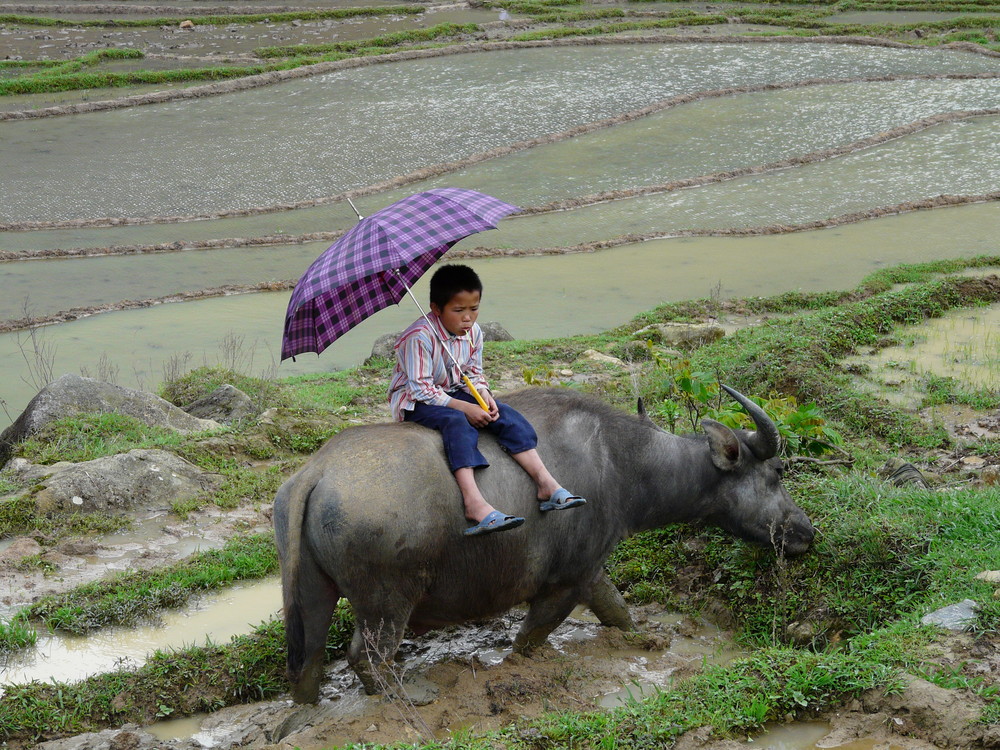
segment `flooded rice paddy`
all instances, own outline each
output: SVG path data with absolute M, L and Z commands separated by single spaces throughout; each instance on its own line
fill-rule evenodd
M 101 216 L 139 216 L 198 213 L 300 200 L 376 183 L 425 165 L 440 163 L 631 110 L 683 93 L 822 77 L 863 77 L 895 74 L 1000 72 L 1000 61 L 963 52 L 810 44 L 762 45 L 705 43 L 572 46 L 459 54 L 338 71 L 233 94 L 68 117 L 0 123 L 0 173 L 0 221 L 55 220 Z
M 591 253 L 466 260 L 481 274 L 485 287 L 483 319 L 500 321 L 515 337 L 529 339 L 597 332 L 620 324 L 663 301 L 711 296 L 763 296 L 793 289 L 816 291 L 849 288 L 874 270 L 899 263 L 974 256 L 996 252 L 991 228 L 1000 220 L 1000 202 L 904 214 L 821 230 L 773 236 L 743 237 L 690 237 L 648 241 Z M 99 315 L 38 330 L 37 336 L 56 351 L 56 372 L 97 372 L 101 354 L 120 364 L 120 383 L 151 388 L 162 380 L 165 368 L 180 355 L 188 355 L 191 366 L 218 363 L 226 337 L 237 334 L 254 354 L 253 375 L 276 367 L 287 291 L 223 297 Z M 121 298 L 116 289 L 136 293 L 160 291 L 185 282 L 167 271 L 181 256 L 170 254 L 144 257 L 30 262 L 0 266 L 0 271 L 32 263 L 53 264 L 62 269 L 80 268 L 76 291 L 71 276 L 64 279 L 70 289 L 42 280 L 19 290 L 36 292 L 38 302 L 57 308 L 70 296 L 100 295 Z M 416 315 L 408 304 L 380 312 L 338 340 L 320 358 L 308 353 L 275 369 L 279 376 L 329 371 L 356 365 L 368 355 L 375 337 L 404 329 Z M 234 278 L 259 279 L 276 249 L 239 249 L 183 254 L 183 258 L 226 259 L 218 267 L 186 282 L 187 287 Z M 3 395 L 12 411 L 36 393 L 20 350 L 31 347 L 27 332 L 0 334 L 0 364 L 6 384 Z M 304 267 L 322 246 L 286 247 Z M 104 277 L 88 274 L 93 264 L 126 262 L 121 266 L 105 265 Z M 427 297 L 426 278 L 416 285 L 417 298 Z M 160 286 L 160 276 L 174 280 Z
M 588 194 L 656 184 L 761 165 L 851 144 L 938 114 L 987 108 L 1000 105 L 1000 80 L 992 79 L 931 81 L 925 80 L 848 84 L 746 94 L 693 102 L 619 125 L 492 159 L 402 188 L 354 199 L 363 213 L 369 213 L 408 193 L 442 185 L 468 186 L 526 206 Z M 11 252 L 149 244 L 345 230 L 357 219 L 345 201 L 287 211 L 181 223 L 69 228 L 0 233 L 0 250 Z M 725 136 L 738 129 L 747 140 L 737 142 Z M 942 185 L 940 192 L 960 192 L 961 185 Z

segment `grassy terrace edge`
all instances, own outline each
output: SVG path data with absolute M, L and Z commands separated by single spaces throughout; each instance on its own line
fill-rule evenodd
M 819 398 L 851 438 L 861 469 L 843 477 L 804 469 L 789 479 L 792 493 L 825 531 L 814 552 L 799 560 L 782 560 L 711 530 L 679 526 L 639 535 L 622 544 L 608 564 L 612 577 L 633 601 L 660 601 L 694 614 L 713 602 L 726 602 L 744 643 L 756 649 L 751 656 L 724 668 L 714 668 L 648 700 L 609 712 L 553 714 L 489 734 L 464 736 L 431 747 L 535 747 L 526 726 L 556 743 L 614 737 L 624 748 L 673 739 L 688 729 L 708 724 L 721 735 L 748 731 L 787 714 L 807 715 L 873 688 L 898 689 L 901 669 L 937 679 L 922 663 L 932 636 L 917 620 L 928 607 L 967 597 L 984 601 L 977 629 L 994 632 L 1000 624 L 1000 602 L 989 600 L 985 585 L 954 574 L 991 563 L 989 519 L 1000 505 L 1000 490 L 953 492 L 945 509 L 934 491 L 893 488 L 866 477 L 886 445 L 902 450 L 940 443 L 943 437 L 883 403 L 860 413 L 847 384 L 835 377 L 803 377 L 782 383 L 761 380 L 761 361 L 777 373 L 833 372 L 833 361 L 819 346 L 806 345 L 807 361 L 795 345 L 816 337 L 840 352 L 887 334 L 896 325 L 935 316 L 955 307 L 997 301 L 998 296 L 967 277 L 939 277 L 943 274 L 1000 265 L 1000 256 L 895 267 L 875 273 L 851 291 L 817 294 L 789 294 L 727 302 L 740 310 L 797 315 L 741 332 L 692 353 L 692 358 L 732 383 L 758 382 L 749 392 L 792 385 L 802 397 Z M 178 716 L 283 694 L 283 626 L 271 621 L 231 643 L 156 654 L 143 667 L 104 674 L 73 684 L 37 683 L 9 688 L 0 699 L 0 732 L 15 746 L 134 721 L 145 724 L 166 712 Z M 514 359 L 532 368 L 595 346 L 611 352 L 649 322 L 698 319 L 719 301 L 695 300 L 661 306 L 606 334 L 536 342 L 489 344 L 487 367 Z M 124 596 L 143 578 L 126 576 L 81 589 L 38 608 L 59 611 Z M 787 648 L 775 634 L 803 613 L 811 613 L 816 635 L 807 648 Z M 291 380 L 308 390 L 335 383 L 342 402 L 353 401 L 347 374 L 334 378 L 300 376 Z M 330 634 L 329 656 L 339 653 L 350 634 L 350 613 L 343 607 Z M 678 596 L 675 570 L 686 569 L 702 576 L 699 596 Z M 269 537 L 246 541 L 266 560 L 243 577 L 269 574 L 274 560 Z M 635 397 L 626 377 L 608 382 L 600 395 L 622 405 Z M 866 436 L 872 412 L 891 421 L 895 430 L 872 438 Z M 986 694 L 982 722 L 1000 721 L 1000 707 L 994 694 Z M 659 375 L 654 372 L 641 386 L 650 403 L 656 402 Z M 306 400 L 324 401 L 326 393 L 312 391 Z M 848 647 L 827 647 L 844 636 Z M 1000 456 L 1000 445 L 986 446 L 991 455 Z M 378 374 L 385 366 L 374 364 L 366 372 Z

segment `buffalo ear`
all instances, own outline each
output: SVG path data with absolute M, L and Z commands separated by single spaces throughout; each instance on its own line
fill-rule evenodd
M 651 425 L 656 426 L 646 410 L 643 398 L 639 397 L 637 400 L 637 412 L 640 421 Z
M 701 424 L 709 440 L 710 454 L 713 464 L 722 471 L 733 471 L 739 463 L 741 447 L 739 439 L 731 429 L 713 419 L 702 419 Z

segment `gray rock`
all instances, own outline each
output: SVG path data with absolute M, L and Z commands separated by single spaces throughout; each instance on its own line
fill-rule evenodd
M 648 340 L 668 346 L 692 349 L 718 340 L 724 337 L 725 333 L 722 327 L 714 324 L 664 323 L 648 325 L 632 334 L 634 338 Z
M 889 459 L 878 472 L 879 476 L 898 487 L 909 485 L 914 485 L 927 488 L 929 484 L 923 474 L 912 464 L 899 457 Z
M 153 394 L 127 388 L 72 374 L 66 374 L 44 387 L 31 401 L 14 423 L 0 434 L 0 465 L 8 460 L 16 443 L 36 433 L 54 420 L 83 413 L 117 413 L 130 416 L 150 425 L 163 427 L 182 432 L 196 432 L 221 427 L 217 422 L 195 417 Z
M 966 599 L 961 602 L 941 608 L 921 618 L 921 625 L 935 625 L 951 631 L 963 631 L 968 629 L 975 623 L 978 606 L 974 600 Z
M 493 321 L 480 324 L 484 337 L 484 341 L 511 341 L 515 339 L 499 322 Z
M 215 488 L 217 480 L 192 464 L 169 452 L 160 450 L 133 450 L 125 453 L 75 464 L 65 465 L 42 482 L 43 487 L 36 495 L 36 506 L 40 512 L 108 512 L 169 507 L 173 501 L 188 499 Z
M 223 384 L 211 393 L 183 407 L 184 411 L 193 416 L 201 419 L 212 420 L 227 424 L 241 420 L 253 415 L 254 407 L 251 398 L 244 392 L 230 384 Z
M 30 557 L 38 555 L 42 552 L 42 547 L 35 539 L 28 537 L 17 537 L 5 548 L 0 553 L 0 568 L 10 566 L 14 566 L 26 557 Z
M 45 742 L 35 745 L 36 750 L 150 750 L 162 748 L 164 744 L 154 736 L 145 732 L 135 725 L 129 724 L 119 729 L 110 729 L 94 733 L 89 733 Z
M 391 359 L 395 358 L 394 351 L 394 345 L 402 332 L 395 332 L 382 335 L 376 339 L 373 345 L 369 359 L 373 359 L 377 357 Z

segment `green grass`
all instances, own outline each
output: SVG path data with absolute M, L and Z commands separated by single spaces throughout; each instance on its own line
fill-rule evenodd
M 102 513 L 61 515 L 50 517 L 37 514 L 34 499 L 29 493 L 0 501 L 0 539 L 18 535 L 24 535 L 36 533 L 44 536 L 50 543 L 65 537 L 109 533 L 131 527 L 131 519 L 120 514 L 110 515 Z
M 116 413 L 101 414 L 84 414 L 58 419 L 48 424 L 39 432 L 20 443 L 16 449 L 17 455 L 25 458 L 33 463 L 48 465 L 59 461 L 82 462 L 135 449 L 175 449 L 188 438 L 170 429 L 150 426 L 133 417 Z
M 232 368 L 218 366 L 212 367 L 205 366 L 197 368 L 186 374 L 168 381 L 160 386 L 159 395 L 166 400 L 182 408 L 193 402 L 210 394 L 223 385 L 231 385 L 248 395 L 260 412 L 265 408 L 285 406 L 289 403 L 282 385 L 275 380 L 245 375 Z
M 9 622 L 0 621 L 0 658 L 9 653 L 34 646 L 37 640 L 37 631 L 22 619 L 15 619 Z
M 277 554 L 271 535 L 258 535 L 232 538 L 222 549 L 197 553 L 181 563 L 151 570 L 122 573 L 108 579 L 84 585 L 64 594 L 45 597 L 25 609 L 26 616 L 52 629 L 81 634 L 105 627 L 134 625 L 154 618 L 160 609 L 184 606 L 194 594 L 229 586 L 238 581 L 261 578 L 275 573 L 278 568 Z

